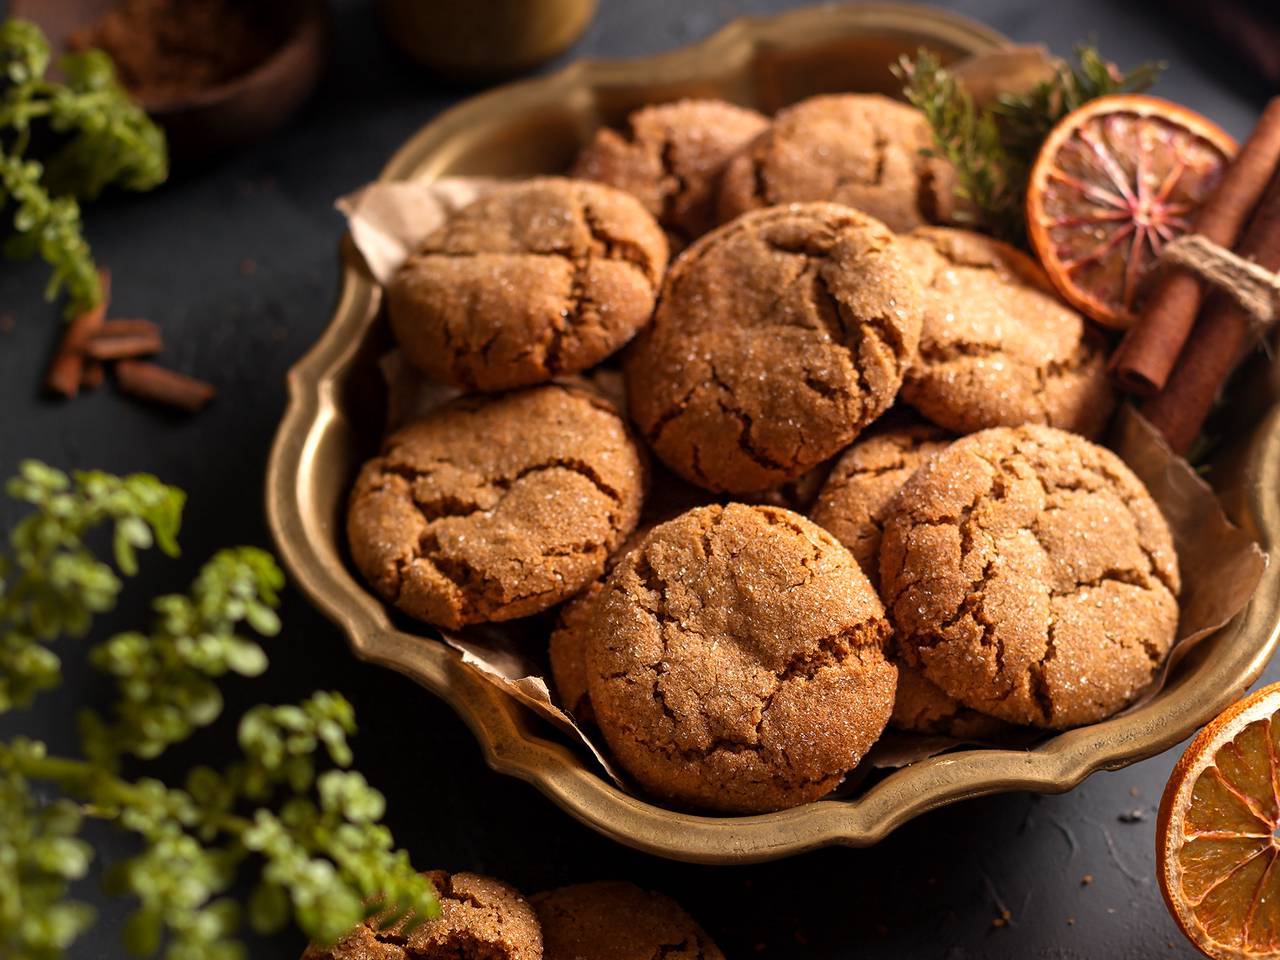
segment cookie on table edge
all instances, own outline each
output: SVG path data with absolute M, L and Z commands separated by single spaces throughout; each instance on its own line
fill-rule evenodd
M 451 874 L 441 871 L 427 872 L 439 896 L 441 916 L 426 920 L 409 929 L 404 921 L 384 930 L 376 929 L 377 917 L 371 918 L 330 949 L 309 944 L 301 960 L 473 960 L 540 960 L 544 955 L 541 927 L 532 904 L 510 885 L 490 877 L 464 872 Z
M 700 926 L 674 901 L 663 894 L 647 891 L 627 882 L 601 882 L 568 886 L 536 895 L 531 899 L 543 929 L 545 960 L 723 960 L 725 956 Z

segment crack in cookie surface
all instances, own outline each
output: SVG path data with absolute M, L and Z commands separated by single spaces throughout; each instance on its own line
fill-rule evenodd
M 924 294 L 924 318 L 917 362 L 904 379 L 902 397 L 939 425 L 960 432 L 1025 423 L 1043 423 L 1093 437 L 1105 424 L 1115 400 L 1106 375 L 1106 346 L 1103 337 L 1048 290 L 1040 268 L 1019 251 L 997 241 L 959 230 L 922 228 L 901 239 L 909 261 L 920 279 Z
M 720 189 L 719 208 L 722 223 L 752 209 L 795 202 L 828 201 L 851 205 L 886 223 L 892 230 L 903 232 L 936 219 L 940 210 L 935 187 L 945 178 L 946 163 L 922 152 L 931 145 L 931 135 L 922 114 L 910 107 L 878 95 L 843 94 L 811 97 L 777 113 L 772 126 L 728 164 Z
M 941 429 L 922 422 L 877 426 L 842 455 L 820 491 L 810 517 L 847 547 L 873 584 L 879 584 L 878 556 L 884 521 L 893 497 L 915 470 L 949 443 L 951 438 Z
M 810 204 L 755 212 L 701 239 L 684 253 L 668 274 L 654 322 L 632 349 L 627 362 L 629 409 L 639 428 L 666 463 L 690 481 L 717 491 L 747 493 L 768 489 L 799 476 L 839 450 L 889 406 L 914 355 L 919 326 L 919 287 L 896 251 L 893 238 L 876 223 L 853 210 L 829 204 Z
M 1148 683 L 1171 647 L 1177 627 L 1178 568 L 1168 527 L 1148 493 L 1116 456 L 1080 438 L 1049 427 L 996 428 L 962 439 L 932 459 L 910 479 L 892 504 L 881 550 L 881 581 L 905 657 L 946 693 L 967 706 L 1018 723 L 1063 728 L 1097 720 L 1123 707 Z
M 715 225 L 715 196 L 722 170 L 732 156 L 768 126 L 768 120 L 758 112 L 717 100 L 684 100 L 645 107 L 629 115 L 626 131 L 601 129 L 577 157 L 571 175 L 610 184 L 635 195 L 673 238 L 673 247 L 680 248 Z
M 490 391 L 528 385 L 587 368 L 622 346 L 649 319 L 668 254 L 667 240 L 656 223 L 633 196 L 602 184 L 556 178 L 539 178 L 495 189 L 451 217 L 406 260 L 386 289 L 392 330 L 409 360 L 429 375 L 467 389 Z
M 381 930 L 378 925 L 389 918 L 376 913 L 333 947 L 325 948 L 311 944 L 303 955 L 303 960 L 457 960 L 461 957 L 479 960 L 542 960 L 544 941 L 534 907 L 516 889 L 501 881 L 475 874 L 434 871 L 426 873 L 439 895 L 440 916 L 411 922 L 408 916 Z
M 365 465 L 352 493 L 348 516 L 349 540 L 356 565 L 387 600 L 414 617 L 449 628 L 535 613 L 571 595 L 603 571 L 606 557 L 636 526 L 646 479 L 644 461 L 617 412 L 587 391 L 555 384 L 488 399 L 463 398 L 440 408 L 391 437 L 383 454 Z
M 777 508 L 731 504 L 698 508 L 660 526 L 613 571 L 594 605 L 586 631 L 589 693 L 598 724 L 623 765 L 650 790 L 681 803 L 704 808 L 745 811 L 773 809 L 816 798 L 833 789 L 877 737 L 891 709 L 894 672 L 883 652 L 889 633 L 881 604 L 851 556 L 832 537 L 799 515 Z

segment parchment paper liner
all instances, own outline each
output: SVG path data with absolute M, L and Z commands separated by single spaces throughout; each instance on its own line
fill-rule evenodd
M 1160 435 L 1127 403 L 1117 412 L 1108 444 L 1145 483 L 1171 525 L 1182 574 L 1178 638 L 1160 673 L 1125 712 L 1138 709 L 1158 694 L 1175 664 L 1200 640 L 1225 624 L 1248 603 L 1268 562 L 1265 553 L 1242 531 L 1230 522 L 1212 491 L 1185 460 L 1172 454 Z M 336 206 L 347 216 L 352 237 L 374 279 L 384 284 L 421 240 L 453 212 L 492 189 L 495 179 L 445 178 L 427 183 L 411 182 L 375 183 L 337 201 Z M 500 624 L 461 633 L 438 631 L 443 640 L 483 677 L 580 742 L 616 784 L 627 786 L 600 747 L 557 705 L 527 646 Z M 457 390 L 425 379 L 392 350 L 380 364 L 388 385 L 388 430 L 393 429 L 457 395 Z M 900 767 L 963 745 L 985 745 L 966 740 L 888 731 L 859 767 Z M 1020 52 L 1006 53 L 994 69 L 1012 71 L 1022 84 L 1043 77 L 1045 56 L 1041 48 L 1021 48 Z M 1052 735 L 1051 731 L 1023 730 L 994 746 L 1024 748 Z M 985 90 L 1007 89 L 1003 77 L 996 77 Z M 863 778 L 858 773 L 839 792 L 844 793 Z

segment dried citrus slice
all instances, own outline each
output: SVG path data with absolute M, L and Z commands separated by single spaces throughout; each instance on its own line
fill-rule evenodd
M 1262 689 L 1224 711 L 1197 735 L 1174 768 L 1164 794 L 1157 821 L 1157 857 L 1159 882 L 1172 915 L 1192 942 L 1210 958 L 1256 959 L 1280 957 L 1280 796 L 1280 683 Z
M 1211 121 L 1177 104 L 1143 95 L 1114 95 L 1095 99 L 1067 115 L 1048 135 L 1030 172 L 1026 200 L 1027 227 L 1031 243 L 1056 287 L 1065 299 L 1096 321 L 1110 327 L 1126 328 L 1136 316 L 1150 275 L 1163 245 L 1189 229 L 1191 216 L 1214 185 L 1237 148 L 1233 139 Z

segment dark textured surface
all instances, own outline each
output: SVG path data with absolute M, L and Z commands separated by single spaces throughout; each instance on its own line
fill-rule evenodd
M 625 877 L 679 899 L 732 957 L 911 958 L 1196 957 L 1167 916 L 1153 877 L 1153 809 L 1177 751 L 1119 772 L 1099 774 L 1065 797 L 1007 795 L 964 803 L 915 821 L 871 851 L 830 850 L 776 864 L 728 869 L 671 864 L 624 850 L 576 824 L 529 787 L 487 771 L 469 732 L 450 710 L 395 674 L 352 661 L 338 632 L 292 593 L 284 604 L 285 636 L 269 645 L 274 664 L 264 680 L 230 686 L 231 711 L 262 699 L 283 703 L 315 688 L 339 688 L 356 703 L 363 729 L 356 745 L 360 766 L 389 799 L 391 824 L 420 866 L 492 872 L 528 892 L 567 883 Z M 269 545 L 261 508 L 264 460 L 284 402 L 283 373 L 323 328 L 336 290 L 336 247 L 343 225 L 331 208 L 332 198 L 372 178 L 397 144 L 465 91 L 445 88 L 402 62 L 380 39 L 366 3 L 341 4 L 334 65 L 313 104 L 272 140 L 147 197 L 107 201 L 89 212 L 90 236 L 98 254 L 115 272 L 116 314 L 148 316 L 163 324 L 170 343 L 166 361 L 217 382 L 223 396 L 195 420 L 145 410 L 106 389 L 67 405 L 38 399 L 39 376 L 56 336 L 56 315 L 38 299 L 44 273 L 37 267 L 0 266 L 0 312 L 15 316 L 13 329 L 0 335 L 0 473 L 9 475 L 24 455 L 63 465 L 153 471 L 191 492 L 181 563 L 144 566 L 145 590 L 177 588 L 212 549 L 237 541 Z M 1237 137 L 1246 133 L 1264 93 L 1194 33 L 1166 24 L 1162 7 L 1104 1 L 960 0 L 942 5 L 980 18 L 1020 40 L 1045 40 L 1060 53 L 1090 34 L 1121 64 L 1161 56 L 1172 64 L 1157 92 L 1209 114 Z M 585 38 L 568 56 L 627 56 L 656 52 L 702 37 L 735 14 L 790 4 L 607 0 Z M 69 666 L 67 685 L 32 711 L 0 722 L 0 736 L 20 730 L 66 748 L 71 742 L 71 703 L 100 688 L 81 666 Z M 121 910 L 113 908 L 74 950 L 74 958 L 117 958 Z M 254 947 L 255 957 L 297 957 L 303 944 L 288 936 Z M 226 742 L 221 728 L 185 755 L 215 761 Z M 124 625 L 144 613 L 136 595 L 112 624 Z M 103 849 L 118 853 L 128 846 L 107 834 Z M 85 883 L 82 896 L 101 900 L 94 883 Z M 1004 908 L 1011 913 L 1006 926 L 992 924 Z M 0 523 L 16 516 L 5 504 Z

